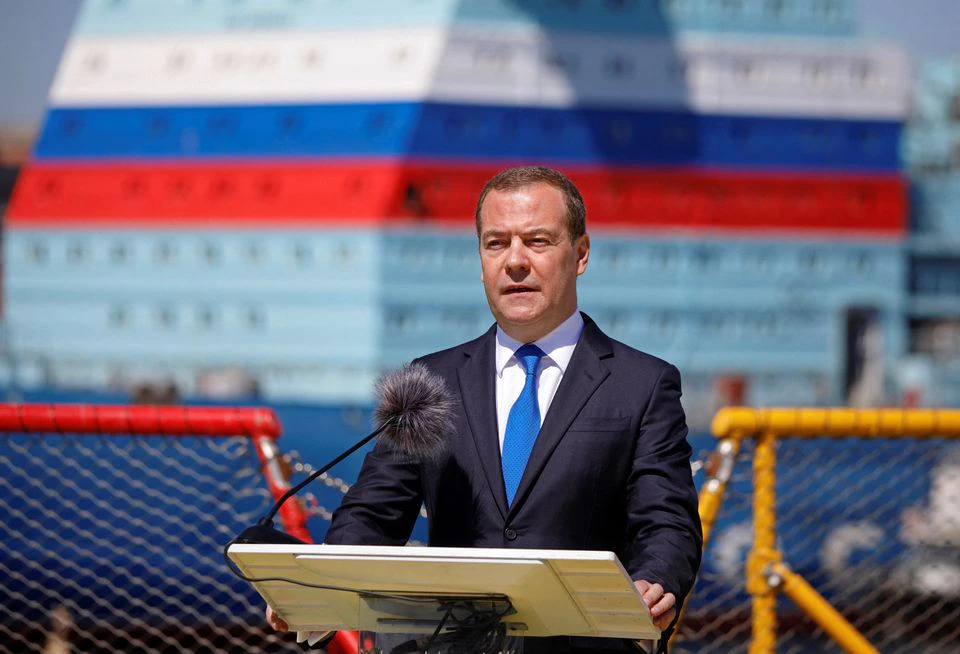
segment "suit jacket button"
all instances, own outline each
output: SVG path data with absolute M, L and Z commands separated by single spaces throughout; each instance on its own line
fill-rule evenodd
M 517 536 L 517 532 L 512 528 L 507 527 L 504 531 L 504 536 L 507 540 L 512 541 L 516 540 Z

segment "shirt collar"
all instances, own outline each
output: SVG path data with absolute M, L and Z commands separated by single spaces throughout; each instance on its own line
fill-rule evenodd
M 568 318 L 548 334 L 534 342 L 545 354 L 552 361 L 558 366 L 563 374 L 571 359 L 573 352 L 582 332 L 584 324 L 580 311 L 576 310 Z M 517 361 L 514 354 L 518 348 L 525 344 L 506 334 L 498 325 L 496 331 L 496 371 L 498 376 L 502 376 L 505 367 L 513 361 Z

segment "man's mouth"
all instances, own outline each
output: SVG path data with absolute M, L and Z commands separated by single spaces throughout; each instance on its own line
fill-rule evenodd
M 536 290 L 532 287 L 526 286 L 511 286 L 503 289 L 503 294 L 514 294 L 532 292 Z

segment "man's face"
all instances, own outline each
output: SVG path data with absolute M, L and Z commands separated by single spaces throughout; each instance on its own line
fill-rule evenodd
M 566 224 L 566 209 L 561 191 L 547 184 L 539 183 L 513 190 L 488 192 L 481 209 L 480 252 L 484 288 L 490 308 L 497 322 L 506 333 L 521 342 L 532 342 L 547 334 L 573 313 L 577 306 L 576 278 L 585 271 L 589 253 L 589 238 L 586 234 L 572 242 Z

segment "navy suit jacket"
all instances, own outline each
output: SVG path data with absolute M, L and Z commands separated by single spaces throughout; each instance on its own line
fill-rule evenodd
M 348 544 L 404 544 L 407 540 L 422 503 L 426 503 L 430 546 L 614 550 L 632 577 L 660 583 L 681 602 L 691 587 L 700 562 L 702 535 L 690 465 L 690 454 L 678 372 L 674 366 L 607 337 L 586 314 L 584 330 L 545 417 L 512 506 L 507 506 L 501 468 L 495 399 L 495 327 L 474 341 L 418 359 L 443 378 L 457 400 L 456 429 L 442 458 L 435 462 L 403 460 L 380 444 L 366 457 L 357 481 L 334 514 L 325 542 Z

